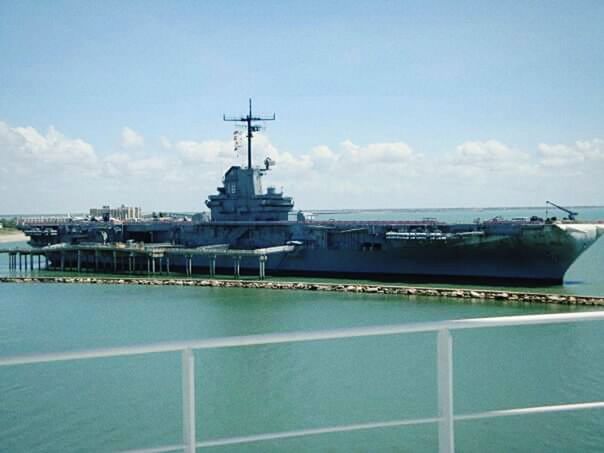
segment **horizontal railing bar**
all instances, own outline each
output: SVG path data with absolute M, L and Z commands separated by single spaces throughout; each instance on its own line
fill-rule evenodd
M 198 442 L 195 447 L 200 448 L 223 446 L 248 443 L 325 434 L 356 431 L 434 423 L 440 421 L 438 417 L 430 418 L 395 420 L 383 422 L 374 422 L 309 429 L 260 434 L 227 438 L 222 438 Z M 454 416 L 455 421 L 465 421 L 499 417 L 581 410 L 597 409 L 604 408 L 604 402 L 592 402 L 590 403 L 578 403 L 529 407 L 523 408 L 490 411 L 478 413 L 464 414 Z M 184 448 L 184 446 L 171 446 L 152 449 L 128 450 L 123 453 L 156 453 L 173 451 Z
M 171 445 L 169 446 L 160 447 L 154 448 L 139 449 L 131 450 L 125 450 L 120 453 L 165 453 L 177 451 L 183 451 L 185 447 L 184 445 Z
M 304 332 L 304 331 L 215 338 L 187 341 L 158 343 L 154 344 L 89 350 L 16 356 L 0 358 L 0 366 L 17 365 L 72 360 L 137 355 L 152 353 L 173 352 L 181 351 L 185 349 L 207 349 L 289 343 L 391 335 L 409 333 L 434 332 L 443 329 L 456 330 L 493 327 L 536 325 L 604 320 L 604 311 L 591 312 L 548 314 L 481 318 L 406 324 L 375 326 Z
M 333 426 L 329 427 L 270 433 L 217 439 L 199 442 L 196 445 L 197 448 L 203 448 L 239 444 L 281 439 L 317 435 L 322 434 L 346 432 L 403 426 L 436 423 L 439 419 L 436 417 L 431 418 L 400 420 L 396 420 L 384 422 L 377 422 L 357 424 Z
M 523 408 L 488 411 L 480 413 L 462 414 L 454 416 L 455 421 L 461 421 L 510 416 L 557 412 L 596 409 L 604 408 L 604 402 L 591 402 L 587 403 L 580 403 L 556 405 L 539 406 Z

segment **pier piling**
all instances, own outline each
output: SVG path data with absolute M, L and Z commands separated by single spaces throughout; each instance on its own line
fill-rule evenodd
M 216 257 L 217 256 L 213 255 L 211 257 L 210 255 L 210 260 L 209 271 L 210 277 L 214 277 L 216 273 Z
M 266 261 L 267 259 L 266 255 L 261 255 L 259 258 L 259 278 L 262 280 L 264 280 L 266 275 L 265 272 Z
M 34 272 L 36 256 L 38 261 L 38 270 L 43 269 L 42 256 L 44 256 L 45 268 L 49 270 L 71 271 L 79 273 L 88 272 L 105 272 L 109 273 L 128 272 L 132 274 L 145 274 L 145 258 L 147 264 L 146 274 L 151 275 L 163 275 L 173 273 L 174 258 L 180 263 L 184 262 L 184 273 L 189 277 L 193 275 L 193 259 L 208 259 L 209 275 L 214 278 L 217 274 L 217 258 L 221 257 L 220 265 L 228 263 L 228 259 L 232 259 L 234 279 L 239 279 L 241 275 L 242 258 L 259 258 L 258 276 L 262 279 L 266 278 L 266 263 L 270 254 L 292 252 L 293 246 L 280 246 L 249 250 L 245 249 L 241 250 L 231 249 L 222 245 L 218 246 L 202 246 L 191 248 L 161 245 L 156 246 L 113 244 L 94 245 L 90 244 L 58 244 L 53 246 L 32 249 L 28 248 L 0 249 L 0 253 L 9 255 L 8 266 L 11 271 L 16 269 Z
M 241 258 L 242 257 L 238 256 L 234 258 L 234 275 L 235 279 L 239 279 L 240 275 L 240 264 Z

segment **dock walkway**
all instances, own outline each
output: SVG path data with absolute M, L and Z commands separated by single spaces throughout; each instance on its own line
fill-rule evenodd
M 216 275 L 216 257 L 228 257 L 232 259 L 234 277 L 239 279 L 241 259 L 245 257 L 256 257 L 258 261 L 258 273 L 260 280 L 266 277 L 266 263 L 268 255 L 291 252 L 295 249 L 295 245 L 286 245 L 255 249 L 229 249 L 225 244 L 190 248 L 161 244 L 141 246 L 131 246 L 119 244 L 100 245 L 88 244 L 69 245 L 63 244 L 39 248 L 0 248 L 0 254 L 7 254 L 9 258 L 9 270 L 34 270 L 36 256 L 38 270 L 47 269 L 64 271 L 68 270 L 80 272 L 86 270 L 135 273 L 160 274 L 165 273 L 169 274 L 174 270 L 171 266 L 175 257 L 183 258 L 185 274 L 189 277 L 193 275 L 193 256 L 207 256 L 209 273 L 212 277 Z M 41 262 L 44 257 L 44 268 Z

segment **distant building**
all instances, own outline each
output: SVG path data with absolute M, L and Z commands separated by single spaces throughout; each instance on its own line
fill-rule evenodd
M 139 207 L 132 207 L 121 205 L 121 207 L 115 208 L 110 208 L 110 206 L 104 206 L 101 208 L 90 208 L 90 217 L 97 217 L 101 218 L 107 216 L 111 218 L 122 220 L 126 220 L 137 219 L 142 218 L 142 209 Z

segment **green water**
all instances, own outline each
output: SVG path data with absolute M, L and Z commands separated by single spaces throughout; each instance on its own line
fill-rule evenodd
M 481 304 L 443 299 L 425 299 L 380 295 L 215 288 L 150 287 L 40 284 L 1 284 L 0 289 L 0 356 L 249 334 L 564 311 L 570 309 L 556 306 Z M 238 348 L 197 352 L 197 438 L 201 439 L 436 415 L 435 338 L 430 334 L 410 335 L 301 344 Z M 176 353 L 9 367 L 0 367 L 0 452 L 102 452 L 179 443 L 181 434 L 180 357 Z M 584 324 L 479 330 L 454 333 L 454 401 L 456 413 L 602 400 L 604 384 L 604 324 Z M 459 452 L 599 452 L 604 444 L 604 410 L 520 416 L 456 423 L 456 445 Z M 346 452 L 429 452 L 437 450 L 436 426 L 428 425 L 325 435 L 202 450 L 220 452 L 288 452 L 293 451 Z M 600 241 L 579 259 L 568 272 L 565 285 L 547 291 L 604 295 L 604 241 Z M 0 273 L 7 273 L 6 257 L 0 257 Z
M 514 306 L 473 304 L 431 299 L 408 300 L 392 296 L 312 293 L 264 290 L 70 285 L 0 285 L 0 356 L 280 331 L 307 330 L 472 317 L 550 312 L 561 310 L 551 306 Z M 345 340 L 322 343 L 253 347 L 198 352 L 197 395 L 199 439 L 412 417 L 430 417 L 436 413 L 435 340 L 429 333 L 393 337 Z M 180 441 L 180 367 L 178 353 L 0 368 L 0 450 L 34 452 L 105 451 L 156 446 Z M 455 403 L 458 413 L 534 405 L 600 400 L 604 374 L 602 325 L 586 325 L 504 329 L 455 333 Z M 457 423 L 457 451 L 599 451 L 604 441 L 604 412 L 596 410 L 558 415 L 534 415 L 498 420 Z M 424 426 L 330 435 L 209 450 L 212 451 L 436 451 L 436 427 Z

